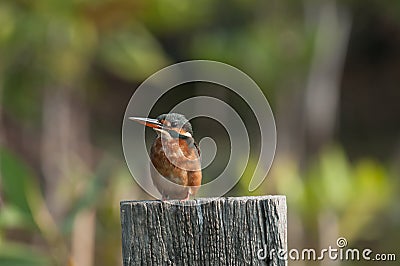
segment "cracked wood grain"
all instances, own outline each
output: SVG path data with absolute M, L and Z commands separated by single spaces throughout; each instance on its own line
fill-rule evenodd
M 278 250 L 287 248 L 287 231 L 286 198 L 282 196 L 261 196 L 254 197 L 208 198 L 192 200 L 184 202 L 176 201 L 163 202 L 159 201 L 122 201 L 120 205 L 121 209 L 122 241 L 123 266 L 137 265 L 286 265 L 286 261 L 281 259 L 276 255 Z M 260 249 L 269 254 L 272 249 L 276 250 L 273 256 L 260 260 L 257 254 Z

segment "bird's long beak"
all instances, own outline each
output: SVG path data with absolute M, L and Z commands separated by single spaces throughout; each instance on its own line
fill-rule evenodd
M 129 117 L 130 120 L 134 121 L 149 127 L 156 129 L 161 129 L 163 126 L 162 122 L 161 124 L 157 119 L 146 118 L 134 117 Z

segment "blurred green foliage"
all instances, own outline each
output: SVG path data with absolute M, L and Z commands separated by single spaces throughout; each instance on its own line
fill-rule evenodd
M 27 168 L 24 163 L 20 161 L 17 157 L 4 149 L 2 149 L 0 159 L 2 183 L 2 191 L 5 203 L 1 208 L 0 217 L 0 233 L 2 237 L 6 236 L 8 230 L 14 230 L 31 231 L 40 233 L 36 219 L 40 211 L 37 204 L 40 199 L 40 192 L 37 184 L 31 173 Z M 23 245 L 2 240 L 0 243 L 0 265 L 49 265 L 49 259 L 47 258 L 37 250 L 33 249 L 27 245 Z
M 0 265 L 121 265 L 119 210 L 119 200 L 148 198 L 132 181 L 120 150 L 120 128 L 125 106 L 135 87 L 154 72 L 170 64 L 190 59 L 211 59 L 229 63 L 245 71 L 262 87 L 274 110 L 278 125 L 278 152 L 270 175 L 259 189 L 250 194 L 247 188 L 257 159 L 252 158 L 244 175 L 229 195 L 287 194 L 289 213 L 289 233 L 295 227 L 290 222 L 297 221 L 303 238 L 289 235 L 289 245 L 320 245 L 325 232 L 318 228 L 337 228 L 336 233 L 344 236 L 354 245 L 366 242 L 369 248 L 395 247 L 400 237 L 397 231 L 400 215 L 398 202 L 400 153 L 394 144 L 382 151 L 370 150 L 346 144 L 366 134 L 368 144 L 393 143 L 400 141 L 389 136 L 399 136 L 395 121 L 382 119 L 384 128 L 378 128 L 386 134 L 372 135 L 357 128 L 346 128 L 342 122 L 353 115 L 374 133 L 375 125 L 370 116 L 371 106 L 362 100 L 370 94 L 376 98 L 375 86 L 369 91 L 360 80 L 370 76 L 379 81 L 379 89 L 398 88 L 398 79 L 391 78 L 398 69 L 398 53 L 400 21 L 400 1 L 329 1 L 333 6 L 350 14 L 352 27 L 348 61 L 340 73 L 344 72 L 342 95 L 339 101 L 360 107 L 336 117 L 338 127 L 331 138 L 317 145 L 313 135 L 303 137 L 306 122 L 296 115 L 308 108 L 304 96 L 312 65 L 315 61 L 321 6 L 329 2 L 307 1 L 210 1 L 154 0 L 150 1 L 110 0 L 34 1 L 0 1 Z M 387 108 L 398 93 L 387 92 L 387 101 L 376 100 L 376 111 Z M 344 98 L 353 87 L 362 87 L 363 92 Z M 290 139 L 295 144 L 286 150 L 282 148 Z M 319 146 L 315 152 L 309 147 Z
M 379 212 L 393 199 L 394 193 L 394 189 L 391 184 L 393 183 L 387 172 L 382 165 L 371 159 L 363 159 L 353 165 L 349 163 L 342 149 L 334 147 L 323 151 L 315 162 L 310 167 L 303 179 L 298 175 L 298 170 L 290 168 L 277 176 L 277 188 L 280 193 L 287 195 L 289 205 L 306 221 L 310 219 L 316 221 L 319 214 L 325 211 L 335 212 L 339 219 L 340 232 L 350 241 L 360 236 L 366 224 L 370 223 Z

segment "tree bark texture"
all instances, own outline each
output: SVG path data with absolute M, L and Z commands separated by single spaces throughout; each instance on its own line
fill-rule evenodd
M 122 240 L 123 266 L 137 265 L 286 265 L 286 261 L 278 256 L 278 252 L 287 249 L 287 221 L 286 200 L 285 196 L 262 196 L 252 197 L 207 198 L 185 201 L 122 201 L 120 205 L 121 209 Z

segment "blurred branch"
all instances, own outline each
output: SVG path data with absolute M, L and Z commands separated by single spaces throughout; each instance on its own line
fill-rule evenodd
M 54 262 L 58 265 L 64 265 L 65 261 L 64 261 L 68 253 L 68 249 L 64 238 L 60 230 L 48 208 L 46 203 L 40 192 L 39 194 L 39 188 L 28 190 L 26 194 L 28 201 L 28 203 L 32 211 L 32 216 L 36 224 L 40 231 L 40 235 L 46 240 L 48 246 Z
M 60 192 L 62 179 L 64 178 L 70 178 L 69 173 L 64 171 L 68 169 L 65 165 L 67 160 L 69 145 L 68 141 L 70 133 L 70 128 L 71 118 L 69 113 L 70 109 L 68 105 L 68 96 L 64 89 L 59 89 L 47 88 L 44 94 L 43 109 L 42 146 L 42 156 L 41 163 L 43 175 L 46 182 L 45 198 L 49 205 L 50 210 L 58 221 L 66 209 L 65 202 L 61 202 Z
M 94 257 L 95 241 L 96 217 L 96 213 L 95 209 L 90 209 L 80 212 L 79 215 L 75 219 L 74 229 L 72 235 L 71 246 L 72 244 L 72 250 L 71 252 L 72 256 L 71 260 L 74 266 L 94 265 Z
M 309 19 L 314 22 L 317 29 L 315 44 L 314 55 L 308 80 L 308 84 L 305 91 L 305 113 L 306 135 L 312 150 L 318 151 L 322 145 L 331 142 L 332 140 L 338 106 L 341 75 L 348 44 L 351 26 L 351 18 L 347 9 L 337 7 L 336 1 L 326 1 L 315 6 L 315 2 L 305 2 L 309 5 L 305 8 L 313 11 L 307 13 L 308 17 L 317 15 L 317 19 Z
M 313 8 L 317 8 L 318 19 L 314 20 L 317 24 L 317 30 L 314 55 L 309 76 L 308 84 L 305 91 L 305 113 L 306 135 L 311 152 L 319 151 L 322 146 L 332 141 L 338 106 L 339 99 L 340 81 L 350 33 L 351 25 L 351 21 L 350 16 L 347 10 L 338 8 L 336 1 L 326 1 L 316 7 L 308 7 L 309 9 Z M 330 241 L 338 237 L 338 219 L 337 214 L 333 211 L 322 211 L 318 217 L 319 227 L 319 243 L 320 247 L 325 247 L 329 245 Z M 331 261 L 329 265 L 338 265 L 338 262 Z
M 3 126 L 3 103 L 2 105 L 3 97 L 3 86 L 2 77 L 0 73 L 0 147 L 3 147 L 4 143 L 5 133 Z M 0 172 L 0 211 L 3 206 L 2 191 L 1 192 L 2 185 L 2 181 L 1 170 Z M 1 163 L 1 158 L 0 159 L 0 170 L 2 166 Z M 2 155 L 0 152 L 0 154 L 0 158 Z
M 92 150 L 89 138 L 89 132 L 88 111 L 85 105 L 81 103 L 82 99 L 72 98 L 70 89 L 62 88 L 57 89 L 47 89 L 45 93 L 45 98 L 43 104 L 43 134 L 42 165 L 43 171 L 46 181 L 46 199 L 50 206 L 50 210 L 56 216 L 56 220 L 60 222 L 66 218 L 67 210 L 70 209 L 75 197 L 80 197 L 85 194 L 92 172 Z M 85 212 L 77 214 L 72 233 L 71 261 L 76 265 L 92 265 L 93 261 L 94 250 L 95 210 L 89 210 Z M 86 232 L 84 239 L 82 232 Z M 85 246 L 84 250 L 81 245 Z

